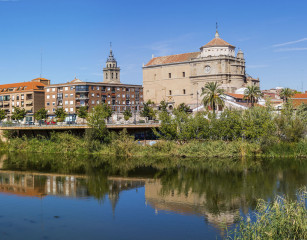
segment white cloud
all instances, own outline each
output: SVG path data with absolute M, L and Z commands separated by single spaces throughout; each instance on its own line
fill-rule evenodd
M 303 47 L 301 48 L 286 48 L 276 49 L 275 52 L 279 52 L 294 51 L 306 51 L 307 49 L 307 47 Z
M 307 38 L 303 38 L 295 41 L 291 41 L 287 42 L 274 45 L 272 46 L 275 47 L 280 47 L 294 44 L 302 42 L 307 41 Z

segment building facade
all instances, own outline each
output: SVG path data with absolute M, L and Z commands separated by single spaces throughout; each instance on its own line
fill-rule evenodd
M 233 93 L 238 89 L 246 86 L 252 84 L 259 86 L 259 79 L 255 79 L 246 74 L 245 69 L 245 60 L 243 52 L 239 50 L 236 55 L 235 47 L 220 38 L 218 31 L 216 31 L 215 38 L 205 45 L 200 48 L 200 51 L 196 52 L 165 56 L 152 58 L 143 68 L 144 101 L 151 100 L 158 104 L 163 100 L 167 102 L 171 105 L 177 105 L 184 102 L 194 108 L 200 100 L 201 89 L 209 82 L 216 82 L 220 83 L 222 88 L 227 92 Z
M 0 85 L 0 108 L 5 110 L 8 118 L 10 118 L 14 111 L 14 107 L 17 107 L 25 109 L 27 113 L 26 117 L 26 121 L 34 121 L 34 113 L 40 109 L 45 107 L 44 87 L 50 84 L 50 80 L 43 78 L 36 78 L 29 82 L 16 83 L 10 84 Z
M 103 82 L 84 82 L 78 79 L 75 79 L 70 82 L 62 84 L 54 84 L 45 88 L 45 107 L 48 112 L 49 117 L 54 117 L 57 108 L 63 108 L 74 122 L 75 121 L 78 110 L 81 106 L 87 107 L 89 111 L 94 107 L 100 104 L 104 103 L 110 106 L 114 112 L 120 113 L 129 108 L 133 112 L 138 112 L 143 103 L 143 87 L 140 85 L 122 84 L 120 81 L 120 68 L 119 68 L 111 50 L 110 51 L 110 55 L 107 60 L 105 68 L 103 68 L 104 78 Z

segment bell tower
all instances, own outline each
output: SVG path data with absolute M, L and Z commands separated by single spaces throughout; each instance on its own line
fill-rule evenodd
M 115 60 L 112 50 L 112 46 L 110 42 L 110 54 L 106 62 L 106 66 L 107 67 L 103 68 L 103 78 L 104 78 L 103 82 L 108 83 L 120 83 L 120 69 L 117 65 L 117 63 L 116 58 Z

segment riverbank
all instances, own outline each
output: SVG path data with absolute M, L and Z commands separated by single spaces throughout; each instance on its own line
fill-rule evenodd
M 109 143 L 102 143 L 96 140 L 90 140 L 85 138 L 72 135 L 68 133 L 55 133 L 48 139 L 43 137 L 29 138 L 24 137 L 20 138 L 11 138 L 6 142 L 1 142 L 0 151 L 33 153 L 52 153 L 75 154 L 79 155 L 86 154 L 133 157 L 161 157 L 200 158 L 204 159 L 213 158 L 269 157 L 274 158 L 286 157 L 307 158 L 307 140 L 303 139 L 298 142 L 266 141 L 244 141 L 240 140 L 232 141 L 213 140 L 199 141 L 195 140 L 186 142 L 170 141 L 161 140 L 152 145 L 148 145 L 144 146 L 137 141 L 134 141 L 132 137 L 124 134 L 120 134 L 112 138 Z

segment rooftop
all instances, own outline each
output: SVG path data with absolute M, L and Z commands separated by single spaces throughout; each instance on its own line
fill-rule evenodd
M 177 63 L 190 61 L 192 58 L 196 58 L 200 53 L 201 52 L 193 52 L 189 53 L 186 53 L 173 55 L 157 57 L 153 58 L 145 65 L 146 67 L 149 66 L 159 65 L 166 64 Z

